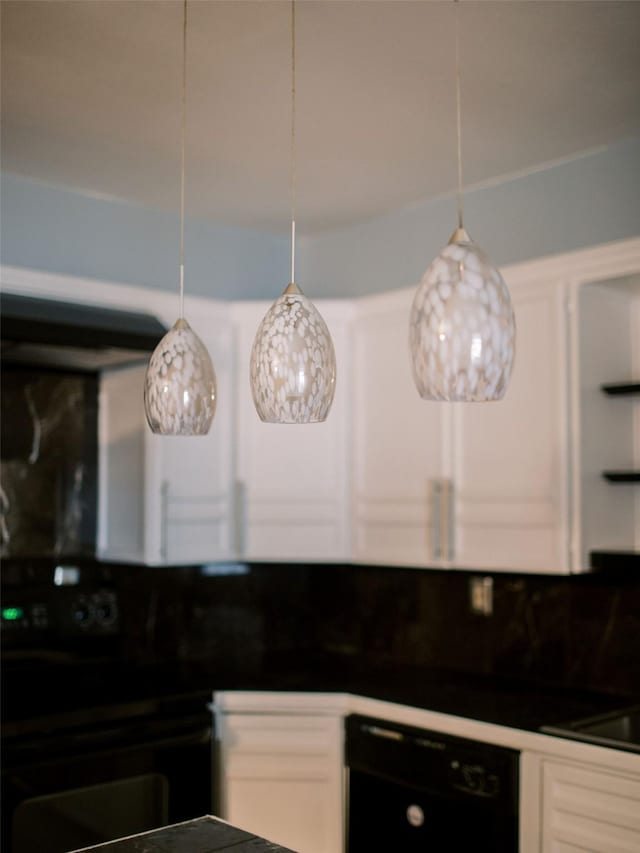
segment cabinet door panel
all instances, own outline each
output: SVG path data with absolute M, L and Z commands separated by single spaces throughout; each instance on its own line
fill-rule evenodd
M 98 553 L 101 558 L 137 562 L 144 560 L 144 517 L 145 513 L 144 492 L 145 429 L 143 405 L 144 366 L 103 372 L 100 382 L 99 413 L 99 444 Z
M 268 714 L 227 714 L 220 717 L 219 736 L 221 745 L 223 801 L 224 817 L 232 823 L 302 853 L 338 853 L 342 848 L 342 731 L 340 718 L 306 715 Z
M 566 337 L 563 287 L 554 282 L 512 290 L 517 323 L 517 350 L 511 382 L 504 399 L 495 403 L 461 403 L 454 406 L 453 463 L 455 491 L 455 564 L 470 567 L 521 570 L 560 571 L 568 569 L 568 531 L 566 490 L 568 458 L 566 443 L 567 394 L 566 381 Z
M 640 779 L 583 766 L 545 760 L 543 772 L 543 852 L 567 849 L 589 850 L 593 853 L 632 853 L 640 849 Z
M 446 445 L 446 409 L 440 404 L 421 400 L 413 382 L 408 343 L 408 318 L 411 296 L 405 290 L 366 301 L 362 304 L 354 335 L 354 369 L 357 379 L 354 385 L 355 557 L 361 561 L 424 565 L 434 562 L 435 543 L 433 534 L 434 512 L 430 483 L 443 475 L 443 456 Z
M 349 349 L 349 313 L 346 308 L 319 303 L 319 308 L 331 332 L 338 364 L 335 398 L 325 423 L 302 425 L 267 424 L 260 421 L 252 400 L 249 381 L 249 361 L 255 334 L 269 303 L 248 303 L 236 306 L 238 369 L 236 382 L 237 414 L 238 477 L 243 487 L 243 556 L 253 560 L 347 560 L 350 554 L 349 481 L 348 449 L 350 364 Z
M 233 554 L 233 460 L 232 433 L 233 403 L 233 372 L 232 337 L 227 307 L 199 300 L 186 306 L 186 316 L 193 318 L 192 327 L 203 341 L 211 356 L 217 376 L 218 396 L 215 416 L 209 433 L 205 436 L 154 436 L 144 424 L 146 453 L 145 478 L 145 502 L 146 558 L 148 562 L 173 563 L 204 562 L 231 558 Z M 162 319 L 169 325 L 173 315 L 166 311 Z

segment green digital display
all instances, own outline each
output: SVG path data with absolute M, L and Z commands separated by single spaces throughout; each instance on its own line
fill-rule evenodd
M 6 607 L 2 609 L 2 621 L 16 621 L 22 619 L 24 616 L 24 612 L 23 608 L 17 607 Z

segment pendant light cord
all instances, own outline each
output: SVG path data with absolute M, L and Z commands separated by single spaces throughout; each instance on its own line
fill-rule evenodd
M 185 148 L 186 126 L 186 83 L 187 61 L 187 0 L 184 0 L 183 11 L 183 56 L 182 79 L 182 113 L 181 136 L 180 207 L 180 255 L 179 286 L 180 290 L 179 301 L 179 318 L 184 320 L 184 238 L 185 184 Z
M 296 192 L 296 72 L 295 33 L 295 0 L 292 0 L 291 5 L 291 145 L 290 168 L 290 197 L 291 219 L 291 283 L 295 283 L 295 214 Z
M 455 6 L 455 43 L 456 65 L 456 97 L 457 119 L 457 194 L 458 226 L 459 230 L 463 228 L 462 180 L 462 161 L 461 116 L 461 90 L 460 47 L 459 0 L 454 0 Z

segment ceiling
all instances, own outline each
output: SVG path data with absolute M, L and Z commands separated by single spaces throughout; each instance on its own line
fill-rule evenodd
M 2 170 L 91 194 L 171 210 L 178 208 L 182 3 L 159 0 L 58 0 L 42 2 L 2 0 Z M 454 189 L 456 180 L 454 2 L 387 0 L 299 0 L 297 7 L 297 221 L 309 233 L 382 215 Z M 493 180 L 640 134 L 640 2 L 517 2 L 461 2 L 463 159 L 466 185 Z M 281 0 L 194 0 L 189 4 L 187 178 L 186 213 L 225 223 L 277 230 L 288 228 L 290 132 L 290 4 Z

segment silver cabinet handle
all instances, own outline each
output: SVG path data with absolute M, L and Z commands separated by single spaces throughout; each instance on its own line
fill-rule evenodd
M 161 485 L 161 531 L 160 554 L 162 560 L 167 562 L 168 556 L 168 513 L 169 491 L 169 482 L 165 478 Z
M 246 486 L 243 480 L 236 480 L 234 484 L 234 505 L 233 509 L 234 525 L 234 549 L 237 557 L 241 559 L 244 555 L 246 545 L 245 541 L 246 521 Z
M 441 498 L 442 507 L 441 522 L 441 536 L 442 540 L 445 544 L 444 551 L 444 557 L 449 560 L 454 559 L 454 538 L 455 532 L 454 527 L 455 523 L 454 510 L 454 486 L 452 481 L 448 479 L 442 479 Z
M 433 479 L 429 481 L 430 495 L 430 525 L 432 537 L 432 555 L 433 559 L 440 559 L 442 555 L 441 522 L 441 481 L 437 479 Z

